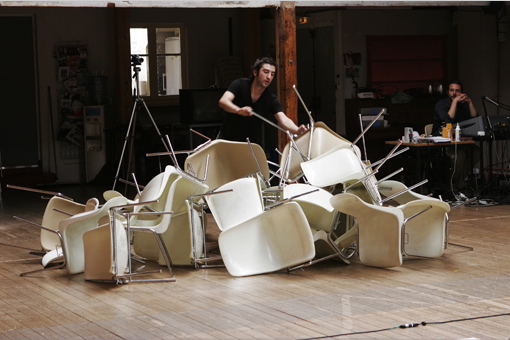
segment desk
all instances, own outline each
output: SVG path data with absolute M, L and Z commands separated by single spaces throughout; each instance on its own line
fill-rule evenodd
M 409 176 L 415 183 L 404 183 L 409 186 L 419 182 L 425 179 L 425 172 L 422 159 L 424 153 L 428 153 L 427 161 L 432 163 L 432 159 L 430 156 L 432 150 L 440 150 L 444 152 L 448 149 L 455 148 L 455 147 L 464 149 L 471 148 L 475 145 L 475 141 L 471 140 L 464 140 L 457 142 L 429 143 L 402 143 L 400 147 L 409 147 L 409 151 L 414 160 L 417 169 Z M 400 142 L 398 141 L 386 141 L 385 143 L 388 148 L 392 148 Z M 473 157 L 470 152 L 465 154 L 469 156 L 471 168 L 473 164 Z M 395 162 L 393 158 L 389 160 L 390 167 L 397 168 L 390 165 Z M 429 189 L 431 184 L 431 179 L 429 179 Z M 406 170 L 404 167 L 404 174 Z M 438 159 L 434 156 L 435 160 Z M 402 154 L 403 155 L 408 154 L 406 153 Z M 422 188 L 421 191 L 424 193 Z M 407 172 L 408 176 L 409 172 Z

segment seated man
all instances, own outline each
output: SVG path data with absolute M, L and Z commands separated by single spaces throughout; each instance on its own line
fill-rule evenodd
M 432 135 L 437 136 L 442 135 L 442 124 L 451 123 L 454 130 L 456 123 L 478 116 L 477 112 L 471 100 L 466 93 L 463 93 L 463 85 L 458 81 L 451 81 L 448 87 L 448 98 L 445 98 L 436 103 L 434 111 L 435 111 L 433 123 Z
M 452 130 L 455 129 L 457 123 L 478 116 L 477 112 L 471 100 L 463 90 L 462 84 L 458 81 L 451 81 L 448 87 L 448 97 L 441 100 L 436 103 L 434 111 L 435 111 L 432 132 L 433 137 L 442 135 L 442 127 L 448 123 L 452 123 Z M 466 154 L 461 150 L 457 150 L 456 155 L 453 150 L 448 149 L 447 154 L 452 160 L 450 167 L 453 172 L 453 189 L 460 190 L 465 189 L 465 179 L 469 171 L 466 167 Z

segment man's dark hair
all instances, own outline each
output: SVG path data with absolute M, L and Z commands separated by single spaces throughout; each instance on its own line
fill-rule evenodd
M 251 68 L 252 70 L 256 70 L 257 74 L 258 74 L 259 71 L 263 64 L 269 64 L 275 67 L 275 71 L 277 69 L 277 65 L 275 60 L 273 58 L 269 57 L 264 57 L 257 59 L 254 63 Z M 253 74 L 254 73 L 250 74 L 250 79 L 252 79 L 254 78 Z
M 463 91 L 463 86 L 461 82 L 457 80 L 453 80 L 449 82 L 448 87 L 452 84 L 455 84 L 460 86 L 461 87 L 461 91 Z

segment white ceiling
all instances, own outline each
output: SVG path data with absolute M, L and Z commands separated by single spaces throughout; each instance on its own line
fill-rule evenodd
M 122 8 L 139 7 L 149 8 L 154 7 L 177 8 L 247 8 L 280 7 L 281 1 L 262 0 L 240 1 L 221 1 L 213 0 L 191 1 L 163 0 L 112 0 L 108 1 L 92 0 L 82 0 L 78 1 L 68 0 L 28 1 L 0 1 L 0 7 L 88 7 L 118 7 Z M 407 7 L 418 6 L 422 7 L 453 6 L 488 6 L 491 1 L 295 1 L 295 7 Z

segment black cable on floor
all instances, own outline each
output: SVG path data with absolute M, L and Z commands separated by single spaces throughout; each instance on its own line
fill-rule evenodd
M 497 314 L 492 315 L 482 316 L 467 318 L 457 319 L 444 321 L 428 322 L 423 321 L 419 323 L 402 324 L 402 325 L 394 327 L 380 329 L 367 331 L 363 331 L 347 333 L 341 333 L 333 335 L 328 335 L 316 337 L 307 338 L 299 339 L 300 340 L 307 340 L 324 339 L 350 335 L 355 335 L 373 333 L 381 332 L 401 328 L 412 328 L 420 326 L 439 324 L 444 324 L 456 322 L 483 319 L 502 316 L 509 316 L 510 313 L 503 313 Z

